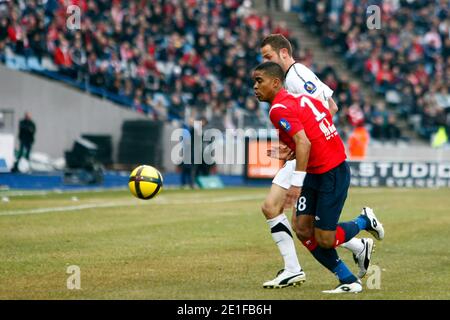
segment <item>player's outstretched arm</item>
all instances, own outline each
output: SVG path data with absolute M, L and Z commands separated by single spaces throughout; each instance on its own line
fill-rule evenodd
M 285 208 L 289 207 L 293 207 L 300 196 L 301 190 L 302 185 L 303 187 L 303 181 L 306 175 L 306 170 L 308 162 L 311 147 L 311 143 L 307 137 L 304 130 L 299 130 L 293 137 L 296 147 L 295 153 L 296 157 L 296 169 L 292 176 L 291 182 L 291 186 L 288 191 L 285 202 Z

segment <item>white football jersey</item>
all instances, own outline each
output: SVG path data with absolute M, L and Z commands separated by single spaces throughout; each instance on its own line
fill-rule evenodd
M 332 97 L 333 91 L 325 84 L 308 68 L 304 65 L 300 63 L 294 63 L 288 70 L 286 74 L 285 81 L 285 87 L 288 92 L 294 94 L 307 94 L 315 98 L 322 100 L 328 109 L 328 99 Z

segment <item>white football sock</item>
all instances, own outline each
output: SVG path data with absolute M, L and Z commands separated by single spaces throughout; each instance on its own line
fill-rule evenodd
M 292 235 L 292 230 L 289 222 L 285 214 L 282 214 L 274 218 L 267 220 L 267 222 L 271 230 L 273 240 L 275 241 L 283 258 L 285 266 L 284 269 L 291 272 L 296 273 L 301 271 L 301 267 L 298 260 L 296 252 L 295 246 Z
M 353 238 L 348 241 L 342 244 L 341 247 L 343 247 L 351 251 L 353 254 L 357 255 L 361 253 L 364 249 L 364 245 L 360 238 Z

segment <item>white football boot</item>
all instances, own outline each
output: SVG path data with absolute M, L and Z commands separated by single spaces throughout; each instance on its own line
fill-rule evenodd
M 353 254 L 353 258 L 356 264 L 358 265 L 359 269 L 358 274 L 358 278 L 361 279 L 366 275 L 368 268 L 370 264 L 371 256 L 373 252 L 374 245 L 374 241 L 370 238 L 362 238 L 361 241 L 364 245 L 364 249 L 358 254 L 357 255 Z
M 360 280 L 358 280 L 354 282 L 349 284 L 342 284 L 338 285 L 335 289 L 322 291 L 324 293 L 334 294 L 345 293 L 357 293 L 362 292 L 363 288 Z
M 368 207 L 364 207 L 362 210 L 361 215 L 366 216 L 370 222 L 369 226 L 368 224 L 366 230 L 370 233 L 378 240 L 383 240 L 384 236 L 384 230 L 383 226 L 376 216 L 372 209 Z
M 274 288 L 281 288 L 300 285 L 306 281 L 306 276 L 303 270 L 297 273 L 293 273 L 289 271 L 283 269 L 278 272 L 278 273 L 276 278 L 272 280 L 268 281 L 263 284 L 263 288 L 273 289 Z

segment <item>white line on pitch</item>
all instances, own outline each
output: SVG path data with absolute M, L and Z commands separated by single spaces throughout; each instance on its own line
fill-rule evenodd
M 239 201 L 258 200 L 264 197 L 258 197 L 248 195 L 250 196 L 230 197 L 226 197 L 214 199 L 207 199 L 209 200 L 201 199 L 188 201 L 179 199 L 180 200 L 170 200 L 167 198 L 160 198 L 149 201 L 127 201 L 108 203 L 101 203 L 83 204 L 79 205 L 32 209 L 0 212 L 0 216 L 26 215 L 29 214 L 38 214 L 69 211 L 76 211 L 88 209 L 117 207 L 147 205 L 172 205 L 195 204 L 207 204 L 229 202 Z

